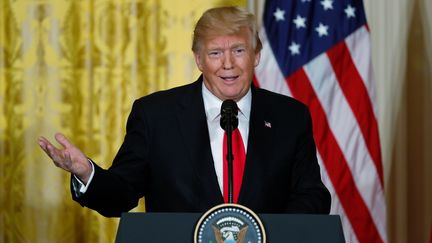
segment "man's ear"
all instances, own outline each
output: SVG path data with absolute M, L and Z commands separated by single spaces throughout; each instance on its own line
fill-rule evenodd
M 260 61 L 261 51 L 259 51 L 259 52 L 255 54 L 254 66 L 256 67 L 256 65 L 257 67 Z
M 196 64 L 199 70 L 202 71 L 203 69 L 202 64 L 201 57 L 198 53 L 194 53 L 194 56 Z

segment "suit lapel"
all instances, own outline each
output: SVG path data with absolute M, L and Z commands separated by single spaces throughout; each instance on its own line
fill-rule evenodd
M 185 146 L 188 151 L 191 161 L 193 161 L 199 190 L 199 208 L 205 210 L 215 205 L 223 203 L 223 196 L 220 191 L 217 180 L 211 151 L 210 142 L 202 95 L 202 81 L 198 81 L 191 85 L 191 88 L 185 94 L 180 102 L 180 110 L 177 116 L 179 121 L 181 133 L 185 142 Z M 271 127 L 272 118 L 267 111 L 264 98 L 258 90 L 252 87 L 252 99 L 249 129 L 248 146 L 243 180 L 239 198 L 239 203 L 245 205 L 249 205 L 252 198 L 257 198 L 257 193 L 260 186 L 257 182 L 264 179 L 263 169 L 266 162 L 267 154 L 270 150 L 272 146 L 272 135 L 273 131 Z
M 239 203 L 248 205 L 250 202 L 249 198 L 258 198 L 253 196 L 253 194 L 258 192 L 259 185 L 257 182 L 264 179 L 263 169 L 268 157 L 266 153 L 272 148 L 272 132 L 271 124 L 272 120 L 267 111 L 265 102 L 262 96 L 258 90 L 252 87 L 252 100 L 249 127 L 248 145 L 243 179 L 239 199 Z
M 190 92 L 186 92 L 183 98 L 180 102 L 180 111 L 178 114 L 178 118 L 181 132 L 185 142 L 185 146 L 192 162 L 196 164 L 194 166 L 196 173 L 197 180 L 197 185 L 200 189 L 199 202 L 201 208 L 207 209 L 217 204 L 223 203 L 223 198 L 219 188 L 216 175 L 211 151 L 210 142 L 202 95 L 202 81 L 196 81 L 192 86 Z

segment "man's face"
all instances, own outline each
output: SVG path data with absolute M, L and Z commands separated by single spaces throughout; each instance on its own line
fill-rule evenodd
M 253 76 L 254 68 L 259 62 L 260 54 L 255 52 L 252 45 L 250 33 L 248 29 L 244 28 L 239 33 L 232 35 L 219 36 L 204 40 L 199 51 L 194 53 L 196 62 L 199 69 L 203 74 L 203 81 L 207 88 L 217 97 L 222 100 L 231 99 L 238 101 L 246 94 L 251 84 Z

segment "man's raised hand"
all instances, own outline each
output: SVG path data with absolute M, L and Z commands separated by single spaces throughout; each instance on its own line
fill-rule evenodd
M 69 141 L 64 135 L 60 133 L 56 133 L 55 136 L 56 141 L 64 148 L 58 148 L 53 145 L 49 140 L 44 137 L 39 137 L 38 142 L 40 146 L 45 152 L 52 160 L 56 166 L 61 168 L 73 174 L 79 178 L 86 185 L 92 172 L 92 167 L 90 163 L 84 153 Z

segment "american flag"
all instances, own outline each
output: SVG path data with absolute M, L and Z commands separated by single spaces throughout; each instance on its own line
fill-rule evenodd
M 383 174 L 377 118 L 377 108 L 376 94 L 372 75 L 369 33 L 362 0 L 268 0 L 265 4 L 260 35 L 263 42 L 260 65 L 256 68 L 254 81 L 257 86 L 296 98 L 308 106 L 312 116 L 314 133 L 323 180 L 332 195 L 331 214 L 341 214 L 346 242 L 386 242 L 386 211 L 383 180 Z

